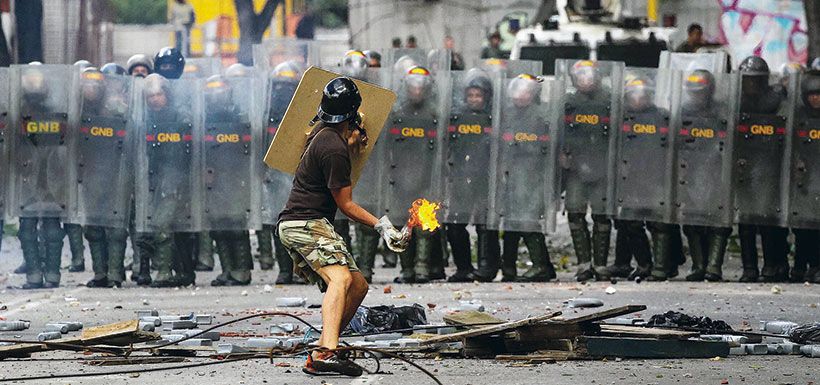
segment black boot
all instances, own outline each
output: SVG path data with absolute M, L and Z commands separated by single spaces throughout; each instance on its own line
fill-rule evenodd
M 502 282 L 514 282 L 517 278 L 517 270 L 518 250 L 520 238 L 522 233 L 509 231 L 505 231 L 503 237 L 502 262 Z
M 472 282 L 476 278 L 474 274 L 474 268 L 471 262 L 471 255 L 469 234 L 466 229 L 466 225 L 462 224 L 446 224 L 447 239 L 450 244 L 453 256 L 453 259 L 457 269 L 455 273 L 447 279 L 450 282 Z
M 708 255 L 708 260 L 706 269 L 705 280 L 712 282 L 719 282 L 723 280 L 722 273 L 722 267 L 728 242 L 728 238 L 731 234 L 731 228 L 710 228 Z
M 757 248 L 756 239 L 757 230 L 756 226 L 740 224 L 738 226 L 740 243 L 741 245 L 741 257 L 743 268 L 743 272 L 739 282 L 757 282 L 759 277 Z
M 655 260 L 651 274 L 647 279 L 651 281 L 666 281 L 668 278 L 669 267 L 668 266 L 670 262 L 669 248 L 671 237 L 667 225 L 656 223 L 650 223 L 649 226 L 652 233 L 653 255 Z
M 540 233 L 525 233 L 523 237 L 531 259 L 532 267 L 522 274 L 518 281 L 525 282 L 547 282 L 557 277 L 554 267 L 551 263 L 547 246 L 545 240 L 544 235 Z
M 592 255 L 590 235 L 585 217 L 585 213 L 569 213 L 568 217 L 570 232 L 577 261 L 578 269 L 575 276 L 577 281 L 582 282 L 594 278 L 594 273 L 591 266 Z
M 703 249 L 703 237 L 706 236 L 706 231 L 704 227 L 698 226 L 684 226 L 684 232 L 686 235 L 692 262 L 691 272 L 685 277 L 686 281 L 694 282 L 697 281 L 702 281 L 705 279 L 706 269 L 706 256 L 707 251 Z
M 606 275 L 600 273 L 605 271 L 607 266 L 611 235 L 611 221 L 604 216 L 598 215 L 593 215 L 592 251 L 593 255 L 593 267 L 596 280 L 606 280 L 610 279 Z

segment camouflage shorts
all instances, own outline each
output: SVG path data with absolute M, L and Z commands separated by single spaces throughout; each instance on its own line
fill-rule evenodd
M 326 290 L 326 284 L 317 271 L 322 267 L 330 265 L 347 265 L 350 271 L 359 271 L 354 260 L 341 236 L 336 233 L 332 224 L 325 219 L 316 219 L 312 220 L 281 221 L 278 226 L 278 232 L 281 242 L 294 262 L 294 271 L 310 282 L 318 285 L 323 292 Z

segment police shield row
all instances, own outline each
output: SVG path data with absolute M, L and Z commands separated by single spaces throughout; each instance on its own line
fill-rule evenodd
M 520 279 L 545 281 L 555 277 L 543 235 L 553 230 L 562 195 L 582 280 L 618 276 L 665 278 L 676 275 L 683 256 L 679 224 L 687 236 L 693 265 L 689 280 L 721 279 L 721 264 L 733 221 L 739 222 L 745 280 L 757 280 L 756 232 L 762 234 L 765 278 L 779 281 L 788 275 L 786 226 L 810 230 L 794 230 L 807 258 L 792 270 L 805 276 L 809 262 L 816 271 L 816 238 L 818 188 L 811 181 L 817 110 L 817 76 L 793 76 L 785 85 L 753 59 L 741 64 L 741 76 L 703 68 L 685 71 L 624 68 L 620 62 L 560 61 L 556 80 L 543 80 L 530 75 L 541 71 L 530 62 L 495 62 L 467 71 L 447 71 L 447 53 L 388 52 L 384 68 L 375 68 L 363 53 L 354 51 L 327 68 L 394 89 L 399 95 L 394 111 L 355 190 L 356 200 L 369 210 L 387 213 L 397 226 L 404 224 L 411 201 L 421 197 L 443 201 L 445 231 L 417 233 L 411 246 L 401 257 L 401 282 L 420 282 L 443 278 L 448 242 L 458 270 L 451 280 L 493 280 L 500 268 L 504 280 L 515 280 L 519 241 L 525 241 L 533 266 Z M 289 192 L 291 177 L 267 168 L 261 161 L 306 66 L 311 63 L 306 45 L 272 44 L 255 47 L 255 68 L 232 66 L 221 75 L 185 74 L 185 59 L 169 53 L 156 59 L 168 68 L 139 80 L 112 71 L 45 65 L 16 66 L 4 75 L 11 94 L 5 143 L 8 157 L 6 215 L 21 217 L 20 237 L 29 272 L 29 288 L 59 283 L 59 255 L 63 237 L 60 221 L 84 226 L 94 262 L 95 278 L 90 284 L 122 284 L 126 230 L 133 212 L 138 255 L 135 273 L 140 283 L 150 282 L 149 263 L 158 270 L 154 286 L 193 284 L 197 235 L 206 230 L 215 239 L 223 272 L 212 284 L 248 284 L 252 262 L 248 229 L 258 230 L 262 265 L 273 266 L 271 241 L 276 220 Z M 365 276 L 371 278 L 379 237 L 370 229 L 356 226 L 354 253 Z M 274 238 L 282 281 L 290 280 L 290 260 Z M 478 237 L 478 270 L 472 267 L 468 224 L 476 225 Z M 615 264 L 607 269 L 612 217 L 617 229 Z M 150 60 L 127 71 L 145 76 L 155 70 Z M 344 217 L 334 223 L 342 234 L 350 234 Z M 384 250 L 387 264 L 397 259 Z M 591 232 L 585 219 L 592 213 Z

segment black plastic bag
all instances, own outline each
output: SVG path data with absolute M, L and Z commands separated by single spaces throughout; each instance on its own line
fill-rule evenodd
M 360 306 L 347 328 L 355 333 L 364 334 L 378 332 L 387 332 L 395 330 L 409 329 L 414 326 L 427 324 L 426 314 L 424 308 L 418 304 L 414 304 L 411 306 L 378 306 L 370 307 Z

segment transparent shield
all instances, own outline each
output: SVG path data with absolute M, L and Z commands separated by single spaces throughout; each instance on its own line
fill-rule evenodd
M 138 164 L 135 184 L 136 198 L 136 225 L 138 231 L 155 232 L 167 232 L 198 231 L 200 226 L 200 199 L 198 195 L 199 175 L 196 161 L 201 140 L 197 136 L 202 134 L 201 119 L 204 115 L 199 97 L 193 97 L 201 88 L 199 79 L 166 80 L 162 87 L 150 86 L 146 80 L 137 101 L 141 112 L 137 153 Z
M 11 169 L 8 154 L 9 137 L 11 134 L 9 131 L 9 101 L 10 97 L 9 82 L 9 72 L 8 68 L 0 68 L 0 98 L 0 187 L 0 216 L 0 221 L 6 216 L 6 195 L 8 183 L 8 176 Z
M 623 64 L 618 62 L 594 62 L 586 60 L 561 60 L 556 62 L 558 78 L 563 80 L 564 90 L 561 103 L 562 119 L 559 129 L 561 140 L 561 150 L 559 154 L 559 163 L 563 171 L 563 182 L 565 194 L 565 207 L 568 212 L 585 213 L 589 207 L 593 214 L 610 214 L 614 213 L 615 161 L 617 138 L 617 129 L 620 125 L 620 99 L 623 75 Z
M 702 73 L 682 74 L 682 86 L 677 88 L 680 92 L 677 118 L 679 122 L 673 125 L 678 130 L 675 142 L 676 154 L 676 179 L 674 197 L 674 205 L 676 222 L 685 225 L 726 227 L 732 225 L 733 216 L 732 203 L 732 179 L 733 165 L 732 160 L 734 137 L 731 130 L 734 126 L 735 110 L 733 103 L 737 85 L 736 77 L 722 73 Z
M 76 182 L 71 185 L 73 193 L 72 208 L 67 222 L 89 225 L 126 228 L 129 220 L 130 201 L 133 185 L 133 173 L 132 148 L 137 135 L 132 117 L 132 110 L 134 93 L 133 78 L 129 76 L 95 73 L 82 73 L 79 79 L 79 118 L 72 131 L 76 138 L 76 151 L 75 160 L 72 164 Z
M 447 118 L 446 103 L 445 98 L 449 96 L 448 85 L 443 77 L 438 75 L 428 75 L 424 79 L 398 75 L 394 72 L 394 81 L 397 98 L 393 111 L 388 119 L 387 133 L 380 142 L 380 158 L 383 169 L 381 175 L 383 209 L 397 226 L 403 224 L 408 218 L 408 210 L 415 199 L 424 198 L 431 200 L 441 200 L 440 188 L 442 141 Z
M 375 215 L 382 212 L 381 201 L 381 184 L 379 183 L 382 170 L 379 153 L 387 140 L 387 129 L 381 131 L 380 138 L 369 138 L 370 141 L 376 140 L 376 145 L 367 162 L 358 181 L 353 190 L 353 200 L 367 210 Z M 384 87 L 389 87 L 390 77 L 390 70 L 387 68 L 371 68 L 368 69 L 365 81 Z
M 254 65 L 259 68 L 263 69 L 267 72 L 274 68 L 279 64 L 288 61 L 293 61 L 301 65 L 303 69 L 308 68 L 314 61 L 313 49 L 310 41 L 284 38 L 277 38 L 268 40 L 253 46 L 253 51 Z
M 265 108 L 262 112 L 264 120 L 262 139 L 259 143 L 258 150 L 260 155 L 266 153 L 277 131 L 298 84 L 300 78 L 282 77 L 269 77 L 265 74 L 267 92 L 265 94 Z M 292 185 L 293 176 L 277 170 L 270 168 L 259 159 L 259 177 L 262 183 L 261 202 L 261 220 L 263 224 L 276 224 L 280 213 L 286 204 Z
M 687 75 L 696 70 L 706 70 L 714 74 L 724 73 L 727 72 L 728 55 L 724 52 L 696 53 L 684 53 L 678 52 L 662 51 L 660 55 L 660 60 L 658 68 L 663 68 L 682 71 Z
M 256 217 L 258 203 L 254 203 L 253 184 L 253 162 L 260 162 L 259 145 L 254 146 L 254 140 L 258 127 L 255 108 L 257 93 L 254 89 L 258 83 L 254 77 L 233 77 L 201 84 L 205 87 L 198 92 L 203 95 L 204 131 L 201 137 L 201 161 L 200 174 L 203 211 L 202 216 L 202 230 L 245 230 L 260 227 Z
M 623 121 L 617 136 L 618 142 L 616 165 L 616 214 L 619 219 L 661 222 L 672 222 L 672 188 L 674 168 L 674 138 L 671 111 L 675 111 L 672 105 L 672 88 L 676 88 L 672 83 L 673 71 L 626 67 L 624 74 L 624 82 L 621 101 L 622 101 Z
M 741 75 L 738 95 L 739 101 L 739 114 L 735 129 L 734 173 L 735 211 L 738 224 L 781 225 L 786 222 L 788 187 L 788 152 L 787 139 L 791 134 L 791 121 L 787 117 L 793 106 L 794 95 L 784 95 L 776 86 L 780 80 L 775 76 L 757 75 Z
M 789 223 L 791 227 L 816 229 L 820 227 L 820 96 L 820 74 L 811 74 L 802 75 L 800 82 L 801 87 L 789 91 L 799 96 L 794 115 L 794 132 L 792 138 L 792 163 L 791 167 Z
M 495 72 L 500 73 L 502 77 L 512 78 L 520 74 L 525 74 L 538 75 L 542 74 L 542 69 L 543 65 L 540 61 L 524 60 L 514 60 L 491 58 L 482 60 L 479 65 L 479 68 L 489 72 Z
M 12 204 L 9 209 L 12 216 L 35 217 L 65 217 L 68 213 L 69 189 L 69 146 L 68 127 L 70 108 L 72 76 L 76 75 L 74 67 L 62 65 L 23 65 L 11 67 L 11 136 L 11 155 L 12 173 L 11 178 Z
M 200 58 L 185 58 L 185 66 L 183 70 L 182 78 L 199 78 L 206 79 L 209 77 L 220 73 L 222 67 L 220 58 L 212 57 L 204 57 Z
M 444 223 L 486 224 L 489 210 L 491 152 L 493 145 L 493 136 L 497 131 L 498 118 L 495 114 L 500 94 L 498 89 L 498 76 L 478 69 L 467 71 L 451 71 L 451 95 L 449 121 L 445 143 L 444 168 Z
M 490 173 L 494 176 L 493 200 L 488 227 L 506 231 L 538 232 L 547 233 L 554 230 L 555 222 L 557 141 L 556 129 L 553 118 L 563 88 L 559 80 L 551 80 L 540 83 L 534 82 L 534 87 L 523 92 L 514 85 L 522 79 L 507 79 L 502 82 L 500 108 L 499 131 L 493 148 L 494 170 Z

